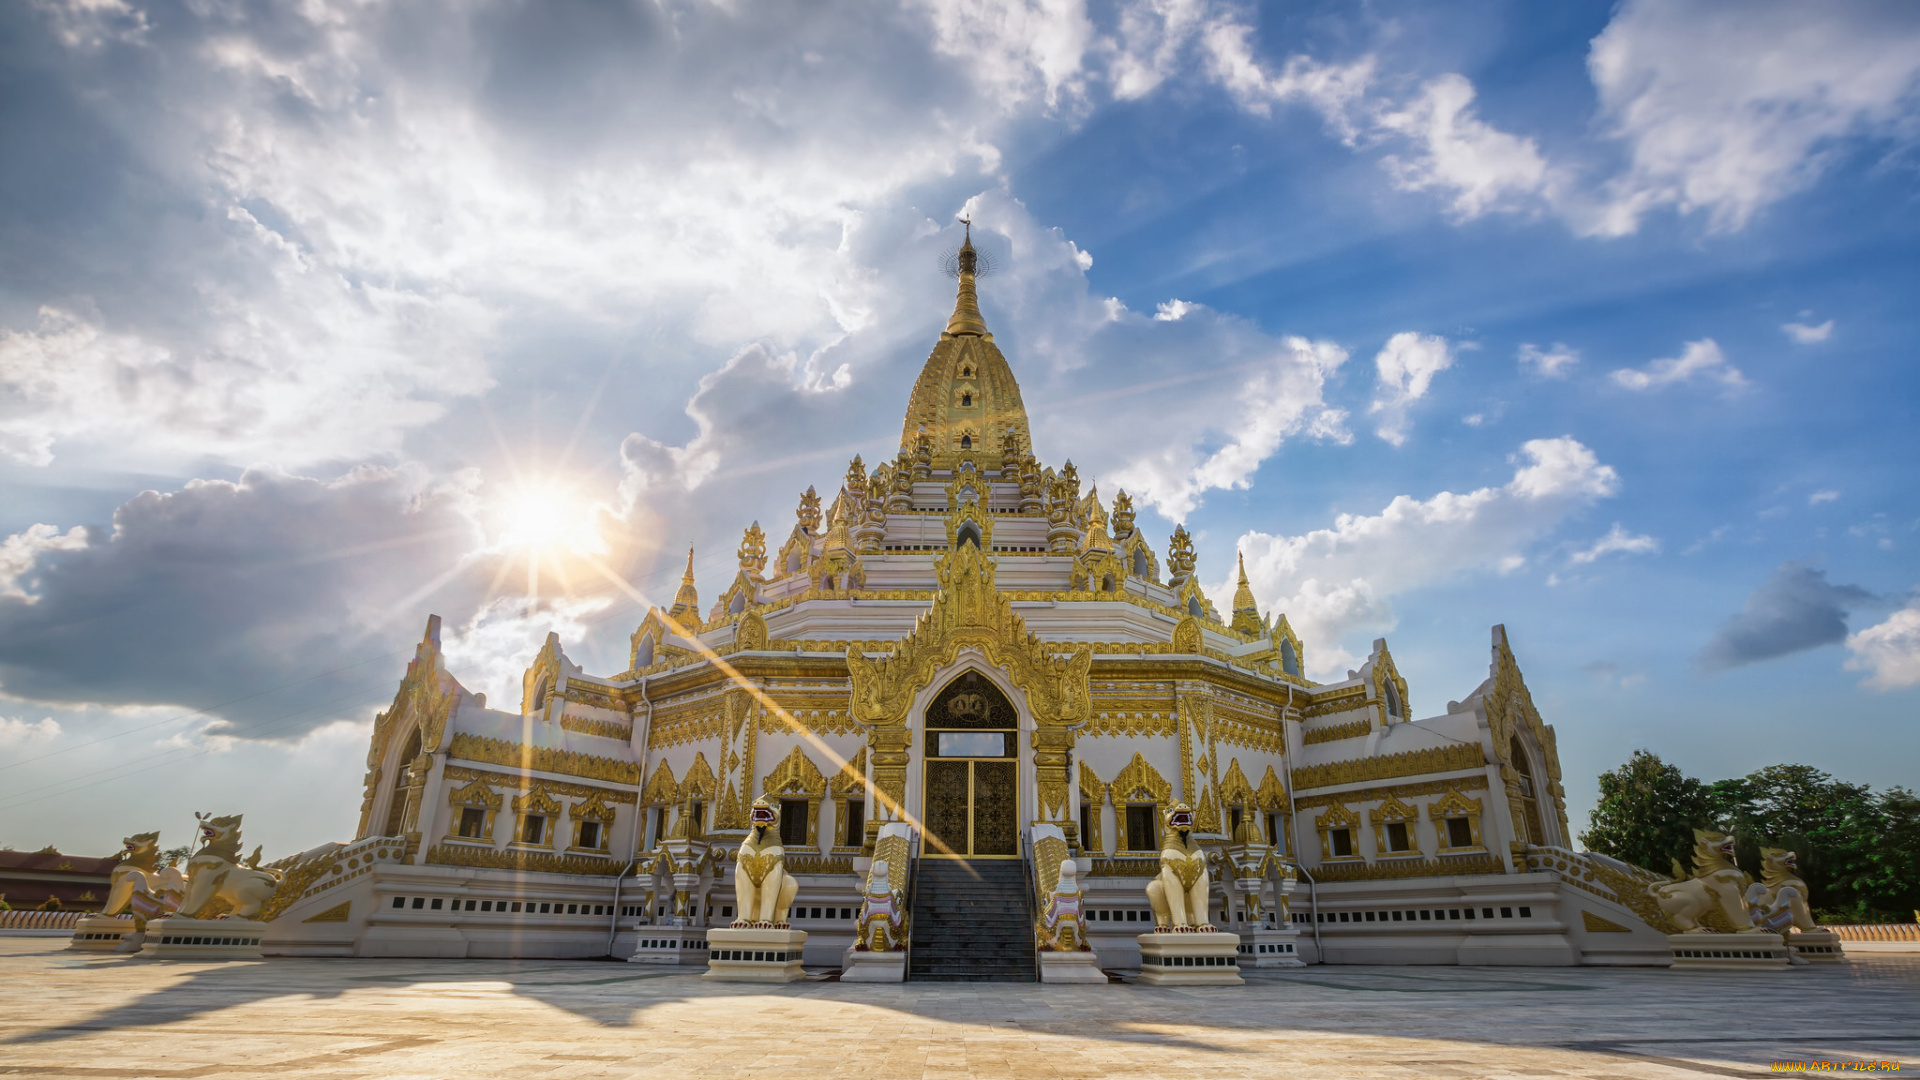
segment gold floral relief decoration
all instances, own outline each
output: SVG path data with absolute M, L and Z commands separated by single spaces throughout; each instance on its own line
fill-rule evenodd
M 1169 712 L 1114 713 L 1100 712 L 1093 715 L 1081 731 L 1081 735 L 1095 737 L 1171 737 L 1177 734 L 1177 722 L 1173 714 Z
M 1126 803 L 1153 802 L 1165 807 L 1171 806 L 1173 800 L 1172 785 L 1137 751 L 1130 762 L 1118 772 L 1109 785 L 1109 791 L 1116 806 Z
M 1511 748 L 1514 733 L 1524 727 L 1533 737 L 1547 768 L 1546 794 L 1551 797 L 1563 837 L 1569 833 L 1560 763 L 1554 731 L 1542 718 L 1534 703 L 1509 645 L 1504 626 L 1495 627 L 1494 659 L 1494 687 L 1486 698 L 1486 709 L 1496 757 L 1507 770 L 1512 769 Z
M 711 801 L 717 792 L 717 780 L 703 752 L 697 753 L 680 785 L 682 798 L 705 801 Z
M 1350 722 L 1319 727 L 1304 728 L 1302 733 L 1304 745 L 1312 745 L 1366 736 L 1373 730 L 1373 723 L 1367 719 L 1358 719 Z
M 1421 774 L 1480 768 L 1486 764 L 1484 754 L 1479 744 L 1459 744 L 1387 755 L 1299 767 L 1293 770 L 1293 786 L 1298 790 Z
M 680 788 L 667 761 L 662 759 L 641 793 L 641 801 L 647 806 L 666 805 L 674 805 L 680 802 Z
M 1089 713 L 1091 652 L 1081 645 L 1064 658 L 1055 657 L 1030 631 L 995 584 L 993 561 L 974 545 L 965 545 L 942 556 L 935 566 L 941 592 L 889 657 L 870 657 L 859 646 L 848 646 L 846 660 L 852 681 L 852 709 L 857 720 L 874 727 L 904 726 L 915 695 L 930 684 L 935 672 L 951 664 L 963 647 L 979 647 L 991 664 L 1006 671 L 1013 684 L 1025 692 L 1032 715 L 1041 727 L 1069 727 L 1085 721 Z
M 1430 859 L 1396 858 L 1374 863 L 1341 861 L 1316 867 L 1312 871 L 1316 880 L 1321 883 L 1404 879 L 1411 878 L 1502 874 L 1506 873 L 1505 866 L 1497 856 L 1482 853 L 1466 855 L 1444 855 Z
M 1360 802 L 1390 798 L 1407 799 L 1445 793 L 1457 789 L 1462 791 L 1485 789 L 1489 786 L 1485 774 L 1449 779 L 1354 790 L 1335 794 L 1301 796 L 1294 801 L 1297 809 L 1304 810 L 1346 801 Z
M 799 746 L 795 746 L 791 751 L 763 780 L 763 791 L 769 795 L 803 795 L 818 799 L 825 793 L 826 778 Z
M 1366 687 L 1356 686 L 1314 694 L 1309 703 L 1300 709 L 1301 719 L 1310 719 L 1320 716 L 1362 708 L 1366 703 Z
M 1255 805 L 1254 791 L 1241 768 L 1237 758 L 1230 759 L 1228 768 L 1220 783 L 1220 796 L 1222 805 L 1248 807 Z
M 464 733 L 455 733 L 449 751 L 450 757 L 463 760 L 620 783 L 638 785 L 640 780 L 638 763 L 576 752 L 531 746 L 507 740 L 482 737 Z
M 1269 765 L 1266 770 L 1255 796 L 1256 803 L 1263 812 L 1279 812 L 1288 809 L 1287 793 L 1273 766 Z
M 496 793 L 482 778 L 476 777 L 472 782 L 462 787 L 449 789 L 449 803 L 454 806 L 471 807 L 495 811 L 499 810 L 503 804 L 503 797 Z
M 555 796 L 574 798 L 587 798 L 598 796 L 612 803 L 634 804 L 639 796 L 634 791 L 605 788 L 542 778 L 536 781 Z M 494 786 L 518 791 L 528 788 L 534 781 L 526 776 L 492 772 L 448 764 L 444 769 L 444 778 L 449 784 L 478 780 Z
M 543 712 L 547 701 L 564 687 L 570 665 L 563 656 L 557 633 L 550 632 L 534 660 L 523 674 L 523 697 L 520 711 L 522 715 L 536 715 Z
M 387 763 L 392 740 L 411 726 L 418 726 L 423 754 L 440 750 L 447 723 L 462 692 L 457 682 L 446 672 L 440 644 L 441 617 L 430 615 L 422 641 L 418 644 L 390 707 L 377 715 L 369 749 L 360 822 L 356 836 L 363 839 L 370 833 L 372 804 L 385 768 L 407 767 L 411 762 Z
M 1091 804 L 1097 808 L 1104 805 L 1108 799 L 1108 785 L 1100 780 L 1095 771 L 1084 761 L 1079 761 L 1078 766 L 1078 783 L 1081 800 Z
M 562 806 L 550 796 L 544 785 L 537 782 L 526 791 L 516 796 L 512 801 L 512 808 L 516 814 L 529 814 L 558 815 Z
M 1371 696 L 1380 702 L 1382 716 L 1394 715 L 1401 721 L 1411 720 L 1413 716 L 1411 704 L 1405 679 L 1401 676 L 1387 646 L 1382 642 L 1378 656 L 1374 661 L 1372 671 Z M 1388 698 L 1387 689 L 1390 683 L 1399 698 L 1399 713 L 1390 715 L 1387 705 Z
M 616 814 L 614 807 L 609 805 L 604 792 L 595 791 L 585 800 L 573 806 L 569 814 L 573 820 L 593 820 L 605 823 L 610 823 L 615 820 Z
M 564 729 L 584 734 L 624 741 L 630 740 L 631 735 L 631 725 L 621 722 L 599 718 L 583 717 L 571 714 L 563 714 L 558 723 Z
M 607 856 L 565 855 L 516 849 L 498 850 L 467 845 L 453 846 L 440 845 L 429 849 L 425 860 L 427 864 L 565 874 L 601 876 L 617 873 L 619 867 Z
M 832 795 L 837 798 L 862 797 L 864 793 L 868 750 L 863 747 L 839 769 L 832 781 Z

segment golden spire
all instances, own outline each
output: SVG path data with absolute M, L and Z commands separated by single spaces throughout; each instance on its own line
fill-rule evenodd
M 1244 566 L 1244 552 L 1238 554 L 1238 582 L 1234 597 L 1232 625 L 1235 630 L 1244 633 L 1257 634 L 1263 628 L 1258 614 L 1257 603 L 1250 586 Z
M 966 334 L 984 336 L 988 332 L 978 305 L 975 287 L 978 257 L 970 238 L 970 219 L 961 219 L 966 227 L 966 237 L 958 254 L 958 293 L 955 309 L 944 332 L 950 335 Z
M 698 600 L 693 569 L 694 547 L 690 545 L 686 570 L 683 575 L 682 581 L 668 614 L 677 618 L 683 615 L 690 615 L 697 620 Z

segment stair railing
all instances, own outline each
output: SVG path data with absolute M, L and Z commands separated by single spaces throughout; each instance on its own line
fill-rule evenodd
M 902 981 L 908 981 L 911 977 L 911 956 L 914 937 L 914 917 L 919 879 L 918 867 L 921 849 L 921 834 L 916 829 L 909 836 L 909 865 L 905 904 L 907 909 L 903 914 L 904 956 L 903 960 Z
M 1042 964 L 1033 928 L 1036 916 L 1034 907 L 1037 887 L 1037 880 L 1033 863 L 1033 850 L 1030 831 L 1021 833 L 1023 879 L 1026 914 L 1025 924 L 1030 943 L 1034 980 L 1037 984 L 1042 981 Z

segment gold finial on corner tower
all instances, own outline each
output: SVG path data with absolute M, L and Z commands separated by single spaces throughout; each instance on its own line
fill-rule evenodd
M 681 584 L 676 594 L 674 602 L 669 611 L 669 615 L 677 618 L 683 615 L 688 615 L 698 620 L 698 599 L 693 568 L 694 546 L 690 544 L 687 564 Z
M 964 335 L 987 336 L 988 331 L 978 304 L 976 289 L 976 279 L 993 268 L 991 259 L 983 261 L 971 242 L 970 230 L 971 218 L 960 218 L 966 229 L 965 239 L 951 266 L 951 271 L 958 279 L 958 292 L 955 308 L 945 331 L 948 335 Z
M 1244 566 L 1244 551 L 1238 554 L 1238 580 L 1233 602 L 1232 629 L 1245 634 L 1258 635 L 1264 628 Z

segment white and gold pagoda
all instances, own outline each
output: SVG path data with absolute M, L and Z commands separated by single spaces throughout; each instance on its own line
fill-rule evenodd
M 786 871 L 800 885 L 791 910 L 811 965 L 847 966 L 877 851 L 910 978 L 952 976 L 956 911 L 1001 910 L 1019 917 L 998 939 L 963 942 L 975 973 L 1037 971 L 1033 926 L 1066 857 L 1078 871 L 1080 935 L 1109 969 L 1140 966 L 1136 936 L 1155 927 L 1143 886 L 1158 872 L 1167 810 L 1184 802 L 1211 873 L 1210 925 L 1241 936 L 1242 967 L 1272 959 L 1367 963 L 1667 963 L 1668 950 L 1629 869 L 1571 852 L 1554 734 L 1535 708 L 1501 627 L 1493 628 L 1489 676 L 1439 714 L 1422 718 L 1384 640 L 1346 680 L 1318 684 L 1304 675 L 1305 646 L 1283 616 L 1262 615 L 1244 575 L 1224 613 L 1195 578 L 1196 552 L 1183 527 L 1157 547 L 1139 527 L 1130 497 L 1083 490 L 1074 466 L 1039 460 L 1015 375 L 980 313 L 971 239 L 959 251 L 957 304 L 911 391 L 897 452 L 872 468 L 856 457 L 829 498 L 808 489 L 783 535 L 746 527 L 735 574 L 703 608 L 690 566 L 670 608 L 652 608 L 633 633 L 629 670 L 603 676 L 580 670 L 552 636 L 527 669 L 517 709 L 492 708 L 444 668 L 436 618 L 372 739 L 357 840 L 295 859 L 274 911 L 268 953 L 436 956 L 623 956 L 662 963 L 705 963 L 704 929 L 734 921 L 733 860 L 756 799 L 777 803 Z

